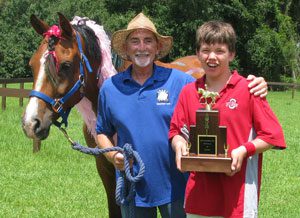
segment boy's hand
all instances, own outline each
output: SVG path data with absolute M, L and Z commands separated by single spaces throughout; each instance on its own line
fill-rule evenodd
M 247 80 L 250 81 L 251 81 L 248 85 L 248 86 L 250 89 L 250 93 L 254 93 L 255 96 L 260 96 L 262 98 L 268 95 L 267 94 L 268 89 L 267 84 L 263 77 L 256 77 L 253 75 L 248 75 Z
M 232 160 L 231 169 L 231 173 L 227 173 L 226 175 L 231 176 L 235 175 L 236 173 L 240 171 L 244 159 L 247 155 L 247 151 L 245 147 L 245 146 L 242 145 L 237 148 L 232 150 L 231 154 Z
M 182 156 L 186 156 L 188 154 L 187 151 L 186 143 L 184 143 L 180 141 L 178 142 L 177 142 L 175 146 L 174 145 L 176 156 L 176 165 L 178 170 L 182 172 L 181 167 L 181 158 Z

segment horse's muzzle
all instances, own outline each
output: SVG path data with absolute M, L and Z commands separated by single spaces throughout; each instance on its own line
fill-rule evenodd
M 43 127 L 40 120 L 36 118 L 33 119 L 29 122 L 24 119 L 24 117 L 23 116 L 22 123 L 22 128 L 27 137 L 34 139 L 37 139 L 42 140 L 47 138 L 49 134 L 50 126 L 50 125 L 45 127 L 45 126 Z

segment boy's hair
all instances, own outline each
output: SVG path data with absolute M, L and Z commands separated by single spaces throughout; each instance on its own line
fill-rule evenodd
M 200 48 L 202 43 L 209 44 L 213 44 L 218 43 L 223 44 L 227 44 L 230 52 L 235 52 L 236 36 L 236 34 L 231 24 L 221 21 L 210 21 L 206 22 L 197 29 L 196 36 L 196 48 L 198 52 Z

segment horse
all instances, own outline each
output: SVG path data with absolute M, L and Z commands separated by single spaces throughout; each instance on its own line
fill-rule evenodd
M 96 147 L 96 134 L 95 130 L 97 103 L 99 87 L 104 80 L 117 73 L 111 62 L 110 42 L 104 30 L 98 25 L 86 19 L 74 19 L 72 25 L 64 15 L 59 13 L 59 28 L 55 26 L 50 27 L 47 23 L 41 20 L 34 15 L 30 16 L 30 22 L 35 31 L 44 37 L 41 44 L 32 56 L 29 63 L 33 72 L 33 90 L 30 94 L 30 99 L 24 113 L 22 120 L 22 126 L 24 131 L 27 136 L 36 140 L 42 140 L 48 138 L 50 127 L 54 123 L 58 126 L 67 125 L 67 119 L 70 109 L 75 105 L 82 115 L 85 122 L 83 129 L 85 139 L 88 146 L 92 147 Z M 102 155 L 95 158 L 97 170 L 102 180 L 106 192 L 109 211 L 109 217 L 121 217 L 119 206 L 115 202 L 115 170 L 112 164 Z M 62 117 L 62 122 L 57 121 L 58 117 Z
M 53 124 L 59 128 L 63 125 L 67 126 L 70 110 L 75 106 L 83 117 L 84 122 L 83 131 L 86 142 L 89 147 L 96 147 L 97 143 L 95 130 L 98 94 L 99 90 L 104 80 L 116 74 L 117 72 L 113 65 L 110 45 L 110 41 L 102 26 L 87 18 L 75 17 L 71 22 L 62 14 L 58 12 L 59 20 L 59 27 L 55 25 L 50 26 L 45 22 L 34 15 L 31 15 L 30 20 L 31 25 L 38 34 L 43 36 L 41 43 L 31 58 L 29 64 L 32 68 L 34 81 L 29 101 L 24 112 L 22 119 L 22 127 L 27 137 L 31 138 L 37 141 L 46 139 L 49 134 L 50 128 Z M 106 192 L 109 212 L 109 217 L 114 218 L 121 217 L 120 209 L 115 200 L 115 169 L 111 163 L 102 155 L 95 157 L 97 170 L 100 176 Z

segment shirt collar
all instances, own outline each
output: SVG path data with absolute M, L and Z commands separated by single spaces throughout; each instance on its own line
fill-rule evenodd
M 159 66 L 154 63 L 153 66 L 153 73 L 151 77 L 149 79 L 153 81 L 153 82 L 158 81 L 164 81 L 168 79 L 172 70 L 168 68 L 166 68 Z M 131 65 L 124 71 L 122 79 L 123 83 L 127 81 L 133 81 L 131 73 L 132 71 L 132 65 Z
M 237 70 L 233 70 L 232 73 L 232 75 L 230 79 L 227 84 L 227 86 L 234 87 L 241 79 L 241 77 L 239 75 Z
M 232 74 L 229 80 L 225 86 L 225 88 L 230 87 L 234 87 L 238 82 L 241 78 L 238 73 L 237 70 L 234 70 L 231 72 Z M 196 82 L 197 89 L 198 88 L 202 88 L 204 89 L 205 87 L 206 75 L 202 76 L 204 77 L 199 78 Z

